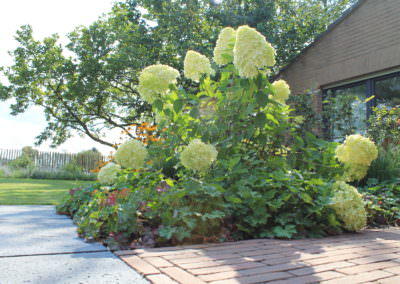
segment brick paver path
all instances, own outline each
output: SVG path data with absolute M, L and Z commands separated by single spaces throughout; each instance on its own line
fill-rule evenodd
M 129 250 L 116 252 L 126 263 L 145 276 L 150 282 L 163 284 L 174 283 L 192 284 L 201 283 L 219 283 L 223 284 L 240 283 L 343 283 L 400 283 L 400 229 L 396 228 L 377 230 L 368 230 L 355 234 L 348 234 L 320 239 L 308 239 L 287 241 L 283 240 L 260 239 L 218 244 L 211 244 L 175 247 Z

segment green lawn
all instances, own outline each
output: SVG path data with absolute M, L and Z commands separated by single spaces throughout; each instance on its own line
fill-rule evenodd
M 80 181 L 58 180 L 23 179 L 9 178 L 0 178 L 0 205 L 46 205 L 44 204 L 54 205 L 58 204 L 66 192 L 71 188 L 92 183 L 91 181 Z

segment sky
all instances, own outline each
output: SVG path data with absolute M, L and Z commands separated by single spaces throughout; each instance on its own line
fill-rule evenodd
M 32 26 L 35 38 L 40 40 L 47 36 L 57 33 L 61 36 L 61 43 L 66 43 L 66 39 L 65 35 L 70 32 L 76 27 L 80 25 L 89 25 L 104 13 L 110 12 L 114 0 L 109 0 L 14 0 L 10 1 L 2 1 L 0 12 L 0 66 L 8 66 L 12 64 L 12 60 L 7 51 L 14 50 L 17 46 L 14 36 L 19 27 L 23 25 L 28 24 Z M 11 102 L 0 102 L 0 149 L 18 149 L 24 146 L 34 146 L 35 137 L 46 127 L 46 122 L 42 110 L 38 107 L 33 107 L 24 113 L 17 116 L 10 115 L 9 106 Z M 95 147 L 106 155 L 112 150 L 110 147 L 99 144 L 88 138 L 82 138 L 76 135 L 56 149 L 50 149 L 48 144 L 34 148 L 45 151 L 49 150 L 53 151 L 74 153 Z M 6 82 L 4 77 L 0 79 L 3 83 Z M 115 137 L 116 134 L 109 133 Z

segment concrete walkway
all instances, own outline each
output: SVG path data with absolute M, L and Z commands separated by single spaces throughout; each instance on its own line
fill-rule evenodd
M 400 229 L 396 228 L 379 230 L 368 230 L 355 234 L 345 234 L 329 238 L 294 240 L 290 241 L 265 239 L 252 240 L 229 243 L 163 248 L 129 250 L 116 252 L 124 261 L 144 275 L 155 284 L 166 284 L 171 283 L 194 284 L 272 283 L 277 284 L 327 283 L 344 284 L 366 283 L 400 284 Z
M 0 284 L 17 284 L 21 283 L 40 284 L 54 284 L 63 283 L 79 284 L 128 283 L 149 283 L 136 272 L 116 257 L 103 246 L 97 243 L 86 243 L 77 236 L 76 229 L 69 218 L 55 214 L 54 206 L 0 206 Z

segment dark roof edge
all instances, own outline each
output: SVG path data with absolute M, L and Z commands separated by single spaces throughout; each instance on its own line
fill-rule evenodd
M 359 0 L 343 12 L 341 16 L 327 27 L 326 31 L 323 32 L 316 36 L 314 40 L 299 53 L 291 60 L 290 60 L 288 64 L 281 69 L 275 77 L 277 78 L 280 77 L 281 73 L 285 71 L 287 69 L 294 63 L 298 60 L 300 56 L 304 54 L 305 51 L 312 47 L 318 42 L 327 34 L 346 18 L 362 4 L 366 1 L 364 0 Z

